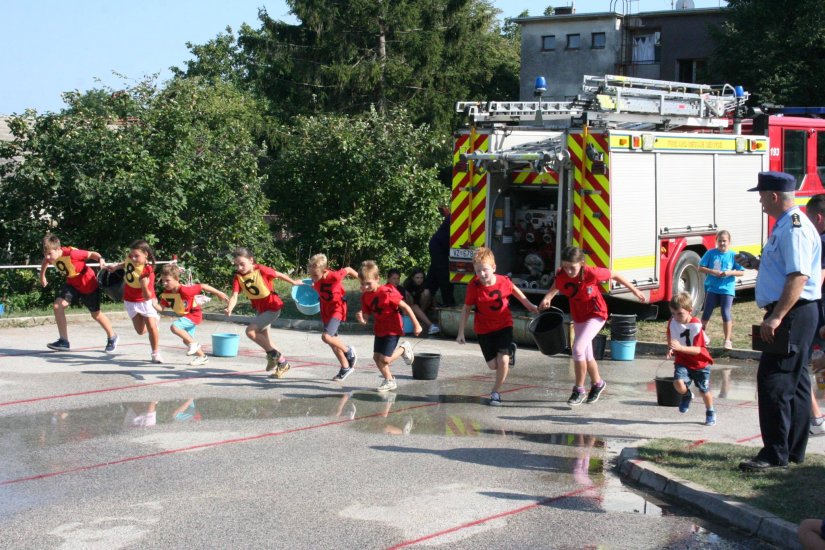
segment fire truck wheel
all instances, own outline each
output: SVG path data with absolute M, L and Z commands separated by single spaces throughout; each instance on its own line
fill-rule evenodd
M 672 293 L 674 296 L 681 292 L 685 292 L 691 296 L 694 315 L 698 314 L 701 310 L 703 306 L 705 297 L 703 277 L 698 268 L 700 260 L 699 255 L 694 252 L 689 250 L 684 250 L 680 255 L 673 272 L 673 280 Z

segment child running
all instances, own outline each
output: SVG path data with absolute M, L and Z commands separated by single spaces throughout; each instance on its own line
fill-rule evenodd
M 397 389 L 397 385 L 390 368 L 391 363 L 399 357 L 403 357 L 404 363 L 411 365 L 414 358 L 412 348 L 409 342 L 405 341 L 398 345 L 399 339 L 403 335 L 402 312 L 412 318 L 414 335 L 418 336 L 423 331 L 412 311 L 396 288 L 391 284 L 380 285 L 380 270 L 374 261 L 368 260 L 362 263 L 358 273 L 361 284 L 362 298 L 362 308 L 355 316 L 360 324 L 367 324 L 366 317 L 372 314 L 374 319 L 374 353 L 373 357 L 377 367 L 384 379 L 377 389 L 378 392 L 385 392 Z
M 65 282 L 58 291 L 53 305 L 55 320 L 60 337 L 54 342 L 47 344 L 48 348 L 59 351 L 67 351 L 71 349 L 68 337 L 67 320 L 65 311 L 67 307 L 81 303 L 87 308 L 93 319 L 99 323 L 106 333 L 107 337 L 105 352 L 112 353 L 117 349 L 118 337 L 113 330 L 109 319 L 100 309 L 100 291 L 95 272 L 86 264 L 87 260 L 103 262 L 101 255 L 97 252 L 61 246 L 58 236 L 50 234 L 43 238 L 43 250 L 44 256 L 40 270 L 40 282 L 43 287 L 47 287 L 46 269 L 50 264 L 55 266 L 66 278 Z
M 679 408 L 680 413 L 686 413 L 694 396 L 688 387 L 692 381 L 702 395 L 706 410 L 705 426 L 712 426 L 716 424 L 716 418 L 710 386 L 710 366 L 713 361 L 706 348 L 704 331 L 700 322 L 692 314 L 692 298 L 686 293 L 681 293 L 670 300 L 669 307 L 672 315 L 667 330 L 667 339 L 669 347 L 667 358 L 674 357 L 674 387 L 682 396 Z
M 205 365 L 209 361 L 200 344 L 194 338 L 196 328 L 202 321 L 202 310 L 196 298 L 204 291 L 214 294 L 224 302 L 228 301 L 227 295 L 207 284 L 198 284 L 184 285 L 180 284 L 181 269 L 176 265 L 167 263 L 161 270 L 160 277 L 163 290 L 159 299 L 159 303 L 154 304 L 157 311 L 162 311 L 166 308 L 170 308 L 179 318 L 170 325 L 171 332 L 181 338 L 187 346 L 187 356 L 196 355 L 189 364 L 193 366 Z
M 489 396 L 489 406 L 502 406 L 500 393 L 510 368 L 510 358 L 514 350 L 513 331 L 513 320 L 509 305 L 510 296 L 515 296 L 529 312 L 536 313 L 539 309 L 529 301 L 522 291 L 506 276 L 495 273 L 496 267 L 494 255 L 489 248 L 480 247 L 474 251 L 473 260 L 475 276 L 467 287 L 466 296 L 456 340 L 460 345 L 465 343 L 465 329 L 471 309 L 475 308 L 474 329 L 485 361 L 489 369 L 496 371 L 496 379 Z
M 550 308 L 553 297 L 559 293 L 568 297 L 571 317 L 573 321 L 575 336 L 572 352 L 575 374 L 575 385 L 567 404 L 574 407 L 584 402 L 591 404 L 597 402 L 607 383 L 600 376 L 598 365 L 593 354 L 592 341 L 604 325 L 608 315 L 607 307 L 601 292 L 600 285 L 610 280 L 620 283 L 633 293 L 640 302 L 645 302 L 645 296 L 623 276 L 605 268 L 597 268 L 584 265 L 585 257 L 581 248 L 571 246 L 564 249 L 561 256 L 561 267 L 556 273 L 552 286 L 539 305 L 540 310 Z M 587 374 L 591 378 L 591 388 L 585 400 L 585 382 Z
M 732 349 L 732 322 L 731 309 L 735 293 L 735 277 L 744 275 L 744 268 L 735 261 L 736 253 L 730 249 L 731 236 L 727 230 L 722 230 L 717 233 L 716 239 L 717 247 L 706 252 L 701 259 L 698 270 L 706 275 L 704 283 L 706 295 L 702 316 L 702 325 L 705 330 L 716 306 L 720 307 L 724 337 L 723 347 L 728 350 Z
M 155 258 L 153 250 L 147 241 L 139 239 L 134 241 L 130 246 L 130 251 L 125 261 L 120 263 L 104 266 L 109 272 L 123 268 L 125 270 L 123 299 L 126 311 L 133 323 L 136 332 L 139 336 L 148 333 L 151 350 L 151 362 L 161 364 L 163 360 L 159 350 L 159 334 L 158 325 L 159 315 L 151 302 L 156 301 L 155 284 Z
M 309 259 L 308 272 L 313 282 L 312 286 L 318 292 L 320 299 L 320 311 L 323 328 L 321 338 L 323 342 L 329 346 L 341 365 L 339 371 L 331 380 L 335 381 L 343 381 L 353 372 L 357 358 L 355 348 L 344 343 L 338 333 L 340 325 L 347 317 L 347 303 L 345 299 L 346 293 L 341 283 L 344 278 L 349 277 L 357 278 L 358 274 L 354 269 L 347 267 L 335 271 L 328 269 L 328 260 L 325 254 L 315 254 Z
M 269 376 L 275 378 L 282 378 L 291 367 L 281 352 L 271 345 L 269 335 L 269 327 L 280 315 L 284 303 L 273 287 L 273 280 L 278 279 L 286 281 L 293 285 L 303 284 L 269 267 L 256 264 L 250 251 L 242 246 L 233 251 L 233 260 L 236 270 L 232 283 L 232 294 L 225 310 L 227 317 L 231 315 L 237 303 L 239 293 L 243 292 L 257 312 L 257 316 L 247 325 L 246 335 L 263 349 L 267 355 L 266 372 L 276 371 Z

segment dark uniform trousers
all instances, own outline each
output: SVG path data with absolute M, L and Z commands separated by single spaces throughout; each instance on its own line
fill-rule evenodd
M 760 426 L 764 446 L 756 458 L 770 463 L 786 465 L 789 461 L 799 463 L 804 461 L 809 432 L 811 401 L 811 384 L 808 366 L 811 352 L 810 348 L 816 329 L 819 314 L 816 302 L 809 302 L 792 308 L 782 322 L 789 323 L 790 331 L 789 341 L 791 353 L 789 357 L 763 352 L 760 358 L 757 376 L 758 403 Z

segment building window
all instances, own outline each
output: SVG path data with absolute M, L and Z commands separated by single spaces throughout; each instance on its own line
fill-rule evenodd
M 542 43 L 541 47 L 542 51 L 555 51 L 555 35 L 546 35 L 542 37 Z
M 580 49 L 580 34 L 567 34 L 567 40 L 566 49 L 571 50 L 575 50 Z
M 632 61 L 635 63 L 654 63 L 660 61 L 660 52 L 661 32 L 655 32 L 647 34 L 638 34 L 633 37 L 632 52 Z
M 606 36 L 604 32 L 597 32 L 593 33 L 592 32 L 592 36 L 591 49 L 604 49 L 606 44 Z

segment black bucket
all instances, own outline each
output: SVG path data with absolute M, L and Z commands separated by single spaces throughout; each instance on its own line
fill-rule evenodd
M 97 275 L 97 279 L 101 290 L 111 299 L 118 302 L 123 300 L 123 293 L 125 270 L 123 269 L 119 269 L 112 272 L 102 268 Z
M 675 407 L 679 406 L 682 397 L 674 387 L 674 377 L 656 377 L 655 382 L 657 398 L 657 404 L 660 406 L 671 407 Z
M 629 315 L 611 314 L 610 319 L 610 333 L 611 340 L 622 341 L 635 341 L 637 335 L 636 316 L 635 314 Z
M 555 308 L 544 312 L 530 321 L 528 329 L 541 353 L 547 355 L 554 355 L 562 352 L 566 350 L 568 346 L 563 313 L 559 310 Z
M 594 359 L 599 360 L 603 360 L 607 341 L 607 336 L 603 334 L 597 334 L 592 341 L 592 347 Z
M 412 374 L 414 379 L 419 380 L 434 380 L 438 377 L 438 372 L 441 356 L 439 353 L 430 353 L 422 352 L 415 354 L 412 366 Z

